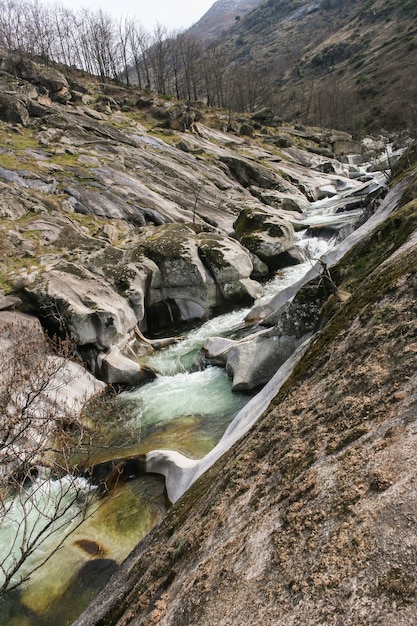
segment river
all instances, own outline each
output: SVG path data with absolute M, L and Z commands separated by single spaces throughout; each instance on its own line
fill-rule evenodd
M 146 363 L 158 373 L 155 380 L 139 388 L 124 392 L 111 402 L 114 413 L 122 416 L 111 430 L 105 448 L 96 451 L 95 460 L 101 461 L 145 453 L 157 449 L 175 450 L 192 459 L 201 459 L 214 448 L 233 419 L 252 397 L 231 392 L 231 383 L 225 371 L 217 367 L 200 368 L 200 348 L 206 339 L 213 336 L 235 337 L 245 326 L 245 318 L 250 309 L 244 308 L 217 317 L 186 333 L 179 342 L 146 358 Z M 122 560 L 165 514 L 166 504 L 163 479 L 155 476 L 143 476 L 119 485 L 106 498 L 93 501 L 88 519 L 66 539 L 61 549 L 19 589 L 0 600 L 0 626 L 63 626 L 72 622 L 89 602 Z M 296 244 L 303 252 L 305 262 L 279 271 L 264 287 L 265 293 L 260 303 L 269 301 L 272 296 L 300 280 L 312 267 L 312 262 L 327 252 L 337 241 L 337 234 L 315 235 L 313 229 L 296 232 Z M 334 197 L 311 204 L 305 220 L 309 226 L 354 224 L 361 215 L 360 208 L 338 213 L 351 193 L 358 194 L 357 186 Z M 14 524 L 22 514 L 16 505 L 9 518 L 0 523 L 0 551 L 9 550 Z M 363 185 L 362 194 L 366 194 L 383 182 L 382 175 L 375 175 L 369 186 Z M 54 546 L 52 539 L 42 550 L 51 550 Z

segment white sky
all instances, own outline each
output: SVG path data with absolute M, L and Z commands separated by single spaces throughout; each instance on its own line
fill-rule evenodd
M 121 17 L 127 17 L 137 18 L 147 30 L 152 31 L 157 23 L 166 27 L 170 31 L 176 29 L 182 29 L 190 26 L 200 19 L 213 4 L 216 0 L 43 0 L 48 4 L 59 4 L 77 11 L 81 8 L 87 8 L 93 11 L 101 9 L 110 14 L 117 20 Z

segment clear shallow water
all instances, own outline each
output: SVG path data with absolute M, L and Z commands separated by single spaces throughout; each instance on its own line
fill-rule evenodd
M 21 568 L 12 579 L 12 583 L 21 580 L 30 571 L 37 566 L 65 534 L 80 521 L 80 509 L 78 505 L 78 496 L 87 498 L 92 489 L 86 479 L 64 477 L 58 480 L 37 479 L 17 496 L 9 501 L 4 503 L 6 512 L 0 519 L 0 583 L 3 584 L 7 574 L 12 573 L 14 564 L 21 553 L 31 553 L 31 546 L 35 541 L 39 548 L 25 562 Z M 50 520 L 55 520 L 51 526 Z
M 104 499 L 95 501 L 88 512 L 93 513 L 74 533 L 67 537 L 63 545 L 42 568 L 33 575 L 29 583 L 0 599 L 0 626 L 66 626 L 71 624 L 94 597 L 122 561 L 145 535 L 161 520 L 166 511 L 163 479 L 152 476 L 146 476 L 119 486 Z M 0 548 L 1 554 L 10 545 L 0 533 Z M 52 547 L 51 542 L 44 550 Z
M 231 394 L 231 386 L 226 373 L 221 368 L 210 368 L 205 370 L 189 373 L 181 373 L 170 376 L 159 376 L 154 383 L 120 395 L 120 401 L 129 402 L 132 406 L 132 417 L 130 421 L 130 427 L 134 423 L 139 427 L 154 425 L 183 416 L 192 416 L 199 415 L 206 418 L 212 415 L 228 415 L 238 410 L 244 401 L 245 397 L 238 394 Z
M 95 462 L 145 453 L 155 449 L 173 449 L 192 458 L 200 458 L 209 452 L 218 442 L 231 421 L 237 413 L 250 399 L 250 395 L 231 392 L 231 381 L 224 369 L 215 367 L 200 370 L 199 360 L 200 350 L 206 339 L 215 336 L 233 336 L 246 327 L 245 318 L 251 308 L 247 307 L 218 316 L 190 331 L 176 343 L 147 357 L 145 363 L 157 373 L 157 378 L 144 386 L 121 393 L 113 403 L 115 413 L 124 416 L 112 430 L 106 442 L 107 449 L 97 451 L 94 456 Z M 313 260 L 321 256 L 332 245 L 331 241 L 317 237 L 306 237 L 304 233 L 297 233 L 296 242 L 307 260 L 303 263 L 280 270 L 264 286 L 264 295 L 256 302 L 257 306 L 267 302 L 278 292 L 295 283 L 311 269 Z M 117 451 L 112 453 L 112 446 L 117 446 Z
M 179 342 L 146 358 L 146 364 L 159 374 L 166 376 L 172 376 L 178 373 L 188 371 L 197 365 L 200 350 L 205 340 L 214 336 L 230 336 L 245 326 L 244 320 L 251 307 L 245 307 L 213 318 L 187 333 Z M 311 261 L 318 258 L 333 245 L 332 241 L 317 237 L 307 237 L 302 233 L 297 233 L 295 239 L 295 243 L 302 251 L 307 261 L 303 263 L 286 268 L 276 273 L 273 278 L 268 281 L 263 285 L 264 295 L 256 301 L 257 305 L 265 303 L 279 291 L 298 281 L 311 267 Z
M 251 397 L 247 395 L 231 393 L 231 382 L 224 370 L 216 367 L 189 373 L 183 372 L 168 376 L 159 376 L 154 382 L 129 392 L 125 392 L 119 396 L 117 403 L 123 404 L 123 408 L 130 416 L 125 425 L 133 434 L 132 439 L 137 439 L 122 453 L 131 455 L 146 452 L 156 448 L 174 449 L 193 458 L 199 458 L 208 452 L 218 442 L 227 426 L 236 414 Z

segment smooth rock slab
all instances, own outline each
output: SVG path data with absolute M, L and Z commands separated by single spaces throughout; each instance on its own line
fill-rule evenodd
M 278 369 L 290 356 L 304 338 L 294 336 L 284 335 L 276 328 L 260 331 L 240 340 L 235 340 L 219 337 L 212 337 L 206 340 L 203 345 L 202 350 L 206 358 L 211 364 L 225 367 L 228 374 L 233 380 L 232 391 L 250 392 L 266 384 L 273 376 Z

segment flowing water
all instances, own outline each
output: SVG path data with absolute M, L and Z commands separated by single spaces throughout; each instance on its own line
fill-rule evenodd
M 99 461 L 135 455 L 162 448 L 175 450 L 195 459 L 202 458 L 215 446 L 234 417 L 251 396 L 231 393 L 231 383 L 225 371 L 216 367 L 201 369 L 199 362 L 200 348 L 206 339 L 213 336 L 235 336 L 244 328 L 248 307 L 212 319 L 188 333 L 177 343 L 147 358 L 146 364 L 158 374 L 155 380 L 139 388 L 121 394 L 112 402 L 115 413 L 122 415 L 110 436 L 105 449 L 96 453 L 95 460 Z M 96 501 L 89 511 L 90 516 L 64 543 L 63 547 L 31 578 L 30 582 L 0 601 L 0 626 L 63 626 L 72 622 L 140 539 L 147 534 L 166 512 L 163 479 L 149 476 L 138 478 L 116 488 L 105 499 Z M 295 283 L 311 269 L 313 259 L 317 259 L 335 243 L 335 239 L 309 236 L 303 231 L 296 234 L 296 244 L 303 252 L 305 262 L 279 271 L 265 286 L 262 301 L 266 302 L 278 292 Z M 354 210 L 342 215 L 335 213 L 345 200 L 340 197 L 314 203 L 309 210 L 308 225 L 354 222 L 361 210 Z M 11 527 L 4 523 L 0 528 L 0 560 L 9 549 Z

